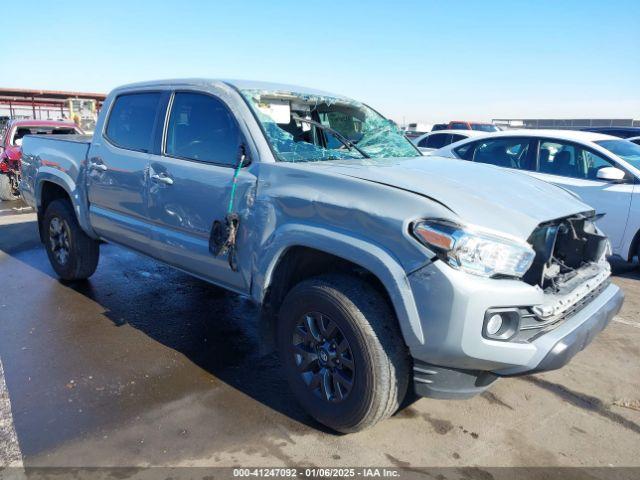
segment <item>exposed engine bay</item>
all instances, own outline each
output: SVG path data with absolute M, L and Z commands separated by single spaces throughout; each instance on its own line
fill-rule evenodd
M 597 215 L 580 214 L 540 225 L 528 239 L 537 254 L 532 265 L 522 280 L 530 284 L 540 286 L 548 297 L 549 302 L 533 309 L 539 318 L 552 318 L 561 315 L 566 316 L 569 311 L 589 297 L 592 292 L 601 288 L 607 282 L 610 275 L 610 267 L 606 259 L 611 253 L 609 241 L 596 227 L 594 221 L 598 219 Z
M 594 222 L 598 217 L 594 215 L 588 216 L 581 214 L 540 225 L 528 239 L 537 254 L 532 265 L 524 277 L 525 281 L 533 285 L 538 285 L 547 293 L 564 293 L 573 278 L 583 276 L 579 273 L 585 269 L 593 271 L 594 264 L 598 264 L 610 251 L 609 242 L 606 236 L 599 232 Z

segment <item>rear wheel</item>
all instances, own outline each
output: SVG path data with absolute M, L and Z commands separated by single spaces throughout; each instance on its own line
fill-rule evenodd
M 66 200 L 55 200 L 48 205 L 44 216 L 43 225 L 46 250 L 51 264 L 58 275 L 64 280 L 79 280 L 88 278 L 96 271 L 99 255 L 99 242 L 87 236 L 79 225 L 70 202 Z
M 383 297 L 369 285 L 358 278 L 339 275 L 326 275 L 306 280 L 295 286 L 286 297 L 280 309 L 278 328 L 278 338 L 281 360 L 291 387 L 299 402 L 316 420 L 340 432 L 353 432 L 365 429 L 395 413 L 406 393 L 409 379 L 410 360 L 394 314 Z
M 10 178 L 7 174 L 0 174 L 0 200 L 4 200 L 8 201 L 17 199 L 18 197 L 15 192 Z

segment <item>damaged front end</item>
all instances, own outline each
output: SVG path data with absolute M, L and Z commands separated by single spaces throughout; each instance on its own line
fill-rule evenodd
M 580 214 L 573 216 L 542 224 L 533 232 L 528 241 L 536 253 L 533 263 L 523 278 L 526 283 L 538 286 L 544 291 L 545 303 L 533 307 L 522 313 L 521 333 L 528 331 L 536 336 L 553 328 L 588 304 L 600 292 L 609 284 L 610 266 L 606 257 L 611 254 L 610 242 L 597 228 L 594 222 L 598 217 L 594 215 Z M 531 335 L 526 335 L 528 340 L 532 340 Z

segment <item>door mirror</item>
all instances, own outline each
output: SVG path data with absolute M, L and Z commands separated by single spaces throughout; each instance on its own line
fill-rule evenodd
M 14 141 L 14 145 L 20 147 L 22 146 L 23 140 L 24 139 L 20 138 Z
M 603 167 L 597 171 L 597 178 L 603 180 L 608 181 L 612 181 L 616 182 L 624 180 L 626 175 L 624 171 L 618 168 L 614 167 Z

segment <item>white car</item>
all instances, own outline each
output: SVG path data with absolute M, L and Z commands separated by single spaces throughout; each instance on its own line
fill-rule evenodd
M 636 256 L 640 256 L 640 146 L 627 140 L 603 134 L 579 131 L 529 130 L 514 130 L 489 134 L 460 141 L 438 150 L 433 155 L 486 163 L 519 170 L 572 191 L 599 213 L 606 214 L 597 222 L 601 229 L 609 236 L 614 253 L 630 261 Z
M 424 155 L 429 155 L 436 150 L 451 144 L 471 137 L 486 136 L 487 132 L 471 130 L 437 130 L 422 135 L 411 140 Z
M 639 145 L 640 145 L 640 136 L 635 136 L 637 137 L 633 137 L 627 138 L 627 140 Z

